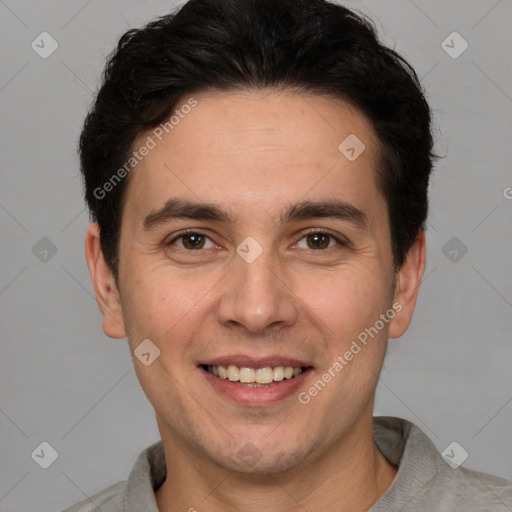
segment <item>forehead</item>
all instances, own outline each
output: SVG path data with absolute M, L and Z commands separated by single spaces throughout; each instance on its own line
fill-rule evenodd
M 371 204 L 378 194 L 375 171 L 378 159 L 377 140 L 370 121 L 348 102 L 330 97 L 307 94 L 279 93 L 267 90 L 258 92 L 212 93 L 197 94 L 178 103 L 171 122 L 151 130 L 139 137 L 134 149 L 151 139 L 153 147 L 132 172 L 126 200 L 136 199 L 134 206 L 140 215 L 147 215 L 147 209 L 163 205 L 171 196 L 187 197 L 218 204 L 223 203 L 249 211 L 259 205 L 270 211 L 279 204 L 314 198 L 314 196 L 335 197 L 358 202 L 360 207 Z M 193 108 L 182 108 L 188 104 Z

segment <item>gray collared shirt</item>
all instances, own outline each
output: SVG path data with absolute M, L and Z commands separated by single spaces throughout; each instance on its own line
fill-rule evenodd
M 512 512 L 512 482 L 492 475 L 467 469 L 460 466 L 454 469 L 442 458 L 435 446 L 419 428 L 406 420 L 398 418 L 381 416 L 374 418 L 374 439 L 379 449 L 390 462 L 399 468 L 392 485 L 368 512 Z M 118 483 L 89 498 L 78 503 L 62 512 L 93 512 L 99 509 L 103 512 L 158 512 L 154 493 L 166 479 L 166 467 L 162 442 L 158 441 L 140 453 L 127 480 Z

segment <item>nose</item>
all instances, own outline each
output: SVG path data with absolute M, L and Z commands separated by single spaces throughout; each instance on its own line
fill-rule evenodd
M 267 330 L 273 330 L 293 325 L 297 322 L 299 307 L 298 300 L 293 293 L 293 285 L 284 268 L 273 258 L 271 253 L 264 251 L 256 260 L 249 263 L 237 255 L 235 258 L 234 267 L 227 277 L 228 284 L 222 297 L 217 311 L 219 322 L 227 326 L 242 326 L 245 330 L 259 334 Z

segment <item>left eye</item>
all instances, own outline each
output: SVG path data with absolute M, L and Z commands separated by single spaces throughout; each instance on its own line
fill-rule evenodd
M 305 240 L 307 245 L 306 249 L 318 250 L 322 250 L 327 249 L 333 246 L 330 242 L 334 241 L 335 243 L 342 244 L 340 239 L 328 233 L 320 232 L 313 232 L 307 234 L 302 237 L 299 243 Z

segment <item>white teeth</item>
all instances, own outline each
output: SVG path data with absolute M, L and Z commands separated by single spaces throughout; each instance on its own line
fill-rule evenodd
M 273 380 L 276 381 L 282 381 L 284 378 L 284 370 L 283 366 L 278 366 L 274 368 L 274 373 Z
M 239 377 L 240 382 L 245 383 L 252 383 L 256 381 L 256 374 L 255 370 L 251 368 L 241 367 L 240 370 L 240 379 Z
M 270 367 L 265 367 L 257 370 L 256 375 L 256 381 L 257 383 L 266 384 L 271 383 L 273 380 L 273 369 Z
M 239 369 L 237 366 L 233 365 L 229 365 L 227 371 L 227 378 L 231 381 L 239 381 Z
M 218 369 L 219 377 L 223 379 L 227 379 L 228 375 L 228 373 L 227 369 L 223 366 L 217 366 L 216 368 Z M 214 367 L 209 367 L 212 368 L 212 373 Z
M 232 364 L 227 366 L 208 366 L 207 368 L 210 373 L 222 379 L 227 379 L 232 382 L 238 382 L 246 384 L 256 383 L 257 384 L 268 384 L 281 381 L 285 379 L 291 379 L 301 374 L 304 370 L 300 367 L 282 366 L 257 368 L 241 367 Z

